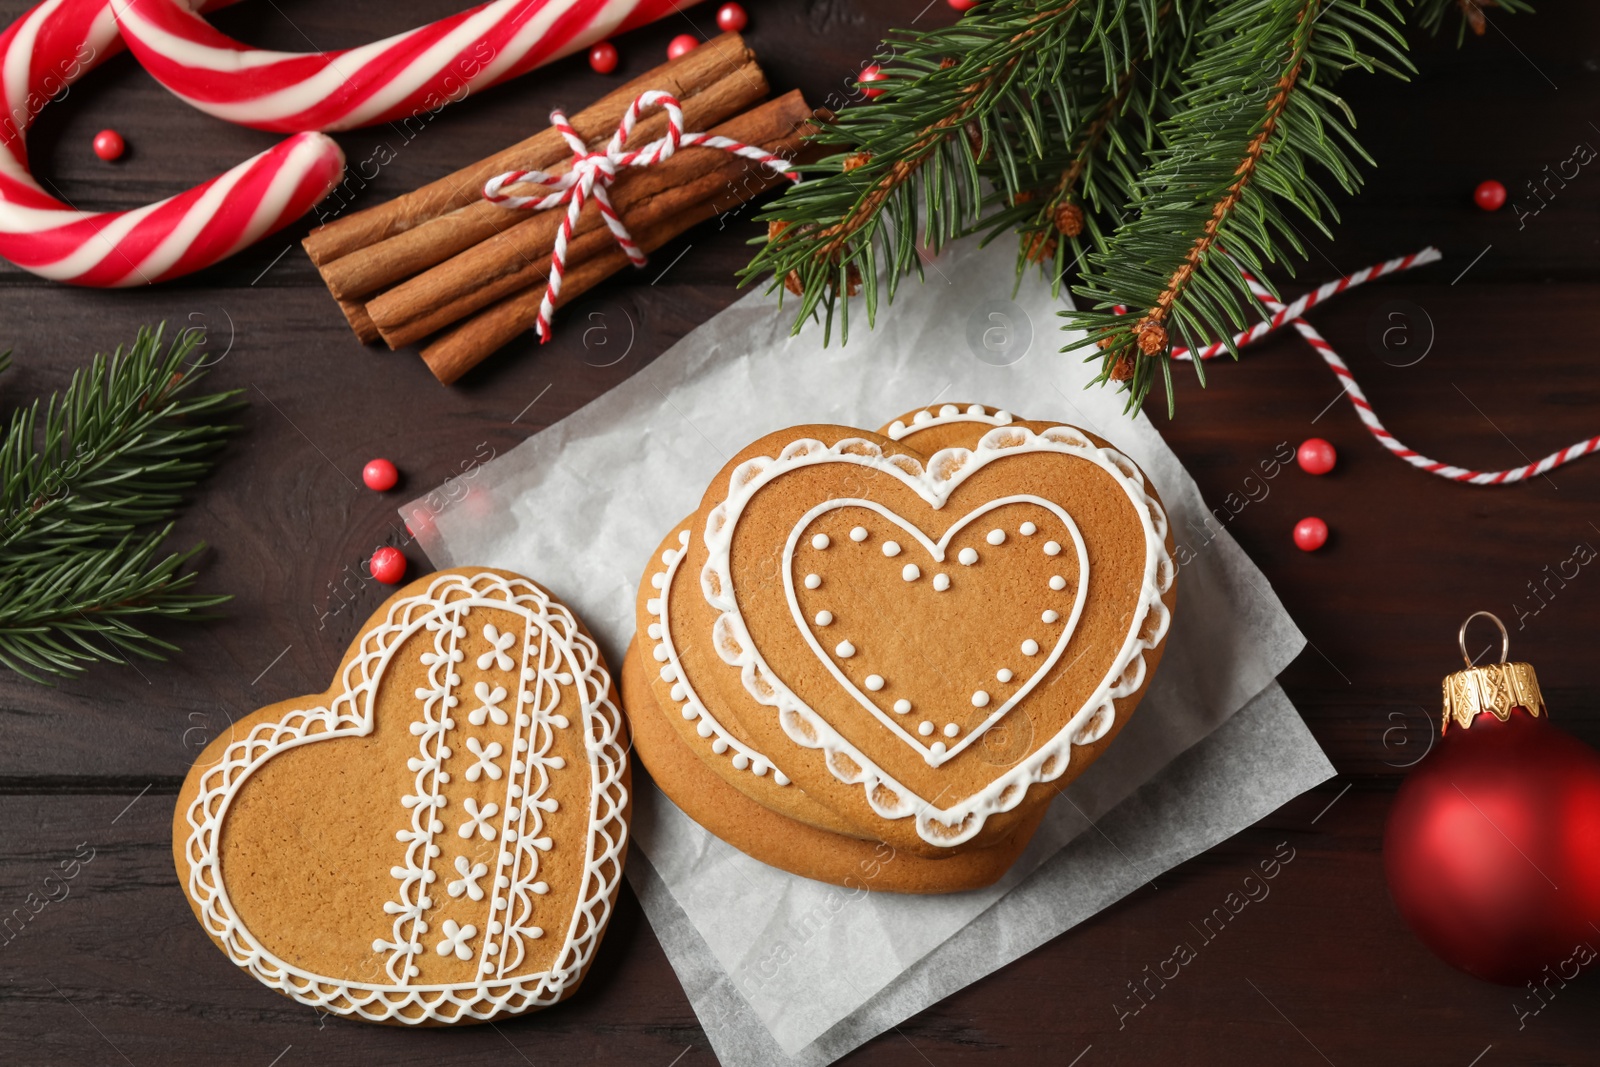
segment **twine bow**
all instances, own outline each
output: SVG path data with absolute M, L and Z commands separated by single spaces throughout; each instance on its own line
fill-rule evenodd
M 568 204 L 567 213 L 556 235 L 547 282 L 535 327 L 542 343 L 550 339 L 550 320 L 561 289 L 567 250 L 585 203 L 592 198 L 609 230 L 636 268 L 648 261 L 612 205 L 606 191 L 625 167 L 650 167 L 670 159 L 680 147 L 705 147 L 723 150 L 773 168 L 791 181 L 800 180 L 787 161 L 760 148 L 701 132 L 684 132 L 681 105 L 668 91 L 650 90 L 637 97 L 624 114 L 616 132 L 602 150 L 591 152 L 560 109 L 551 113 L 551 125 L 564 138 L 574 154 L 570 170 L 558 176 L 539 170 L 512 170 L 493 177 L 484 185 L 483 198 L 509 210 L 542 211 Z M 628 140 L 644 109 L 661 105 L 669 116 L 666 135 L 636 150 L 626 150 Z M 517 196 L 502 192 L 506 187 L 522 184 L 544 186 L 553 191 L 536 196 Z

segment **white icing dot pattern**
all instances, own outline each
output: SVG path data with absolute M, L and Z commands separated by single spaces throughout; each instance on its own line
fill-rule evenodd
M 893 710 L 898 714 L 904 715 L 909 713 L 912 709 L 912 705 L 910 701 L 906 699 L 898 699 L 893 706 Z
M 831 611 L 823 610 L 817 613 L 815 617 L 816 625 L 825 627 L 829 625 L 835 620 Z
M 932 584 L 934 589 L 939 592 L 946 591 L 950 588 L 951 581 L 949 576 L 944 573 L 940 573 L 934 576 Z
M 1006 683 L 1010 682 L 1014 676 L 1013 672 L 1008 668 L 1002 668 L 997 671 L 996 677 L 999 682 Z
M 875 692 L 880 690 L 884 687 L 885 681 L 880 675 L 872 674 L 866 678 L 864 684 L 867 689 Z
M 902 570 L 902 577 L 904 581 L 910 582 L 915 581 L 920 578 L 921 572 L 918 566 L 913 563 L 907 563 Z
M 1052 609 L 1047 609 L 1041 614 L 1041 621 L 1047 624 L 1052 624 L 1058 621 L 1059 617 L 1059 613 Z
M 822 583 L 821 576 L 815 573 L 809 573 L 804 579 L 803 583 L 806 589 L 813 590 L 819 588 Z
M 849 535 L 852 541 L 859 543 L 864 541 L 868 538 L 869 532 L 865 527 L 857 526 L 851 530 Z
M 836 655 L 840 658 L 848 659 L 854 655 L 856 651 L 855 645 L 848 641 L 842 641 L 836 646 L 835 651 Z
M 992 530 L 986 535 L 986 542 L 992 546 L 997 546 L 1001 545 L 1006 541 L 1006 533 L 1001 529 L 996 528 Z
M 1059 555 L 1061 551 L 1061 545 L 1057 542 L 1053 540 L 1047 542 L 1043 547 L 1044 554 L 1053 557 Z
M 1021 643 L 1021 650 L 1024 655 L 1031 657 L 1038 654 L 1040 647 L 1037 641 L 1030 638 Z
M 977 562 L 979 557 L 976 550 L 970 547 L 967 547 L 960 550 L 957 556 L 958 562 L 969 567 Z
M 1056 575 L 1051 577 L 1049 581 L 1049 587 L 1053 590 L 1059 591 L 1065 588 L 1066 584 L 1066 580 L 1060 575 Z
M 944 728 L 943 732 L 945 737 L 954 739 L 959 734 L 960 730 L 958 724 L 952 722 L 947 724 Z
M 935 727 L 931 721 L 924 721 L 918 725 L 918 734 L 925 737 L 933 734 Z
M 893 557 L 898 555 L 901 551 L 901 546 L 893 540 L 889 540 L 884 543 L 882 547 L 883 555 L 887 557 Z
M 988 705 L 990 701 L 990 695 L 985 691 L 979 690 L 974 692 L 971 698 L 971 702 L 974 707 L 982 708 Z
M 1021 524 L 1019 531 L 1023 536 L 1031 536 L 1037 532 L 1037 527 L 1035 523 L 1028 521 Z
M 824 533 L 818 533 L 811 540 L 812 547 L 817 550 L 824 550 L 828 548 L 831 542 L 829 536 Z

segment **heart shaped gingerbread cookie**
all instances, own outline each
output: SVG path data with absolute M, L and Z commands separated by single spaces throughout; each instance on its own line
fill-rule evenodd
M 708 493 L 698 518 L 705 550 L 699 590 L 714 620 L 708 635 L 723 668 L 692 680 L 706 703 L 731 720 L 805 792 L 868 835 L 925 853 L 992 843 L 1056 792 L 1032 787 L 1071 779 L 1101 752 L 1140 698 L 1170 625 L 1175 575 L 1165 513 L 1143 473 L 1124 454 L 1079 429 L 984 412 L 991 422 L 972 447 L 949 447 L 927 455 L 889 437 L 842 427 L 801 427 L 763 438 L 731 460 Z
M 425 1025 L 488 1020 L 554 1004 L 581 982 L 607 925 L 625 859 L 630 793 L 627 738 L 606 664 L 576 617 L 538 585 L 505 571 L 462 569 L 437 573 L 403 588 L 380 608 L 348 651 L 329 692 L 282 702 L 248 715 L 202 753 L 181 790 L 174 823 L 174 853 L 181 882 L 206 932 L 233 962 L 273 989 L 324 1011 L 388 1023 Z

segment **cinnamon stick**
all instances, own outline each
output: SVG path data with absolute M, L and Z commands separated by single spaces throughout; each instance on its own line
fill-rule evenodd
M 373 321 L 367 311 L 365 305 L 359 302 L 339 299 L 337 303 L 357 337 L 364 344 L 370 344 L 379 340 L 381 336 L 377 326 Z
M 504 298 L 451 328 L 421 350 L 422 358 L 442 384 L 451 384 L 487 357 L 535 325 L 544 292 L 543 277 L 534 286 Z M 697 224 L 736 207 L 785 179 L 766 168 L 759 168 L 751 161 L 751 180 L 731 189 L 725 185 L 717 194 L 663 221 L 631 230 L 637 244 L 649 254 Z M 569 265 L 555 307 L 566 306 L 630 263 L 625 253 L 610 239 L 608 248 Z M 601 238 L 605 231 L 598 231 L 584 237 Z M 797 146 L 804 131 L 798 131 L 793 139 Z
M 548 263 L 566 210 L 556 209 L 537 213 L 369 301 L 365 308 L 385 341 L 394 349 L 417 341 L 514 292 L 545 282 Z M 655 167 L 626 171 L 610 189 L 611 202 L 630 229 L 650 227 L 689 210 L 746 178 L 751 162 L 721 150 L 690 147 Z M 712 129 L 712 133 L 787 156 L 799 148 L 798 132 L 811 115 L 800 92 L 794 91 Z M 597 209 L 591 205 L 582 213 L 566 258 L 569 264 L 580 263 L 612 240 Z M 505 215 L 520 214 L 485 203 L 486 207 Z
M 326 224 L 309 233 L 302 245 L 318 267 L 405 231 L 421 223 L 478 199 L 485 180 L 510 169 L 546 169 L 571 153 L 560 135 L 548 128 L 496 154 L 395 199 Z M 657 67 L 602 97 L 599 101 L 569 118 L 574 129 L 594 148 L 609 138 L 632 101 L 641 93 L 653 88 L 669 90 L 684 104 L 736 72 L 760 84 L 754 100 L 765 94 L 765 80 L 752 56 L 739 34 L 724 34 L 676 59 Z

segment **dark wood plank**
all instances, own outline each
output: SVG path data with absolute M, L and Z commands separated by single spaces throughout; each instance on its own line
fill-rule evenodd
M 0 343 L 17 354 L 2 386 L 7 405 L 61 386 L 82 359 L 156 320 L 208 330 L 217 384 L 249 391 L 244 430 L 180 527 L 180 538 L 212 544 L 206 587 L 237 596 L 216 622 L 169 631 L 187 650 L 173 663 L 101 670 L 51 689 L 0 678 L 0 926 L 82 842 L 96 850 L 67 893 L 0 942 L 0 1058 L 7 1062 L 465 1062 L 478 1059 L 706 1064 L 709 1048 L 667 962 L 628 893 L 583 995 L 553 1012 L 498 1027 L 419 1035 L 319 1018 L 240 977 L 197 931 L 171 871 L 169 827 L 176 786 L 197 749 L 257 705 L 322 688 L 357 626 L 384 595 L 359 569 L 376 543 L 405 544 L 395 498 L 439 484 L 603 394 L 739 295 L 732 283 L 753 226 L 698 230 L 656 256 L 657 269 L 617 279 L 568 314 L 633 342 L 619 362 L 569 328 L 544 348 L 525 340 L 447 391 L 411 355 L 360 349 L 295 245 L 304 223 L 192 279 L 153 291 L 105 294 L 62 290 L 0 263 Z M 1340 400 L 1333 378 L 1301 340 L 1287 334 L 1179 389 L 1179 418 L 1161 428 L 1313 642 L 1284 682 L 1342 776 L 1072 932 L 874 1041 L 853 1060 L 899 1064 L 1006 1062 L 1092 1063 L 1417 1063 L 1589 1062 L 1599 993 L 1593 978 L 1575 983 L 1519 1030 L 1516 992 L 1475 982 L 1434 961 L 1404 930 L 1384 894 L 1379 847 L 1384 815 L 1404 768 L 1424 750 L 1459 618 L 1487 606 L 1512 623 L 1514 653 L 1535 662 L 1559 723 L 1600 744 L 1600 689 L 1593 677 L 1593 569 L 1533 600 L 1529 592 L 1580 542 L 1600 545 L 1600 460 L 1513 489 L 1455 487 L 1386 457 Z M 1451 42 L 1419 42 L 1413 84 L 1354 76 L 1341 84 L 1379 166 L 1330 239 L 1307 233 L 1312 255 L 1286 293 L 1432 242 L 1446 251 L 1445 263 L 1342 296 L 1312 317 L 1354 368 L 1388 427 L 1412 448 L 1447 462 L 1496 468 L 1519 464 L 1599 430 L 1592 330 L 1600 177 L 1587 166 L 1532 217 L 1477 212 L 1469 198 L 1476 181 L 1498 176 L 1518 199 L 1581 142 L 1599 145 L 1599 10 L 1551 2 L 1457 51 Z M 205 179 L 274 141 L 185 109 L 123 56 L 45 109 L 30 145 L 42 175 L 75 204 L 130 208 Z M 556 105 L 580 106 L 610 85 L 577 57 L 448 110 L 412 139 L 391 128 L 339 135 L 353 164 L 386 146 L 395 159 L 346 191 L 356 207 L 390 197 L 525 135 Z M 802 87 L 816 104 L 842 89 L 888 27 L 915 19 L 927 1 L 784 0 L 753 9 L 749 34 L 778 88 Z M 217 17 L 226 30 L 273 48 L 345 47 L 444 13 L 427 4 L 243 3 Z M 1296 850 L 1266 901 L 1251 906 L 1120 1029 L 1117 1003 L 1280 842 Z M 1315 433 L 1340 447 L 1340 469 L 1319 480 L 1290 469 L 1264 485 L 1245 482 L 1262 457 Z M 1435 341 L 1411 367 L 1368 342 L 1400 299 L 1426 311 Z M 648 68 L 674 33 L 712 25 L 710 4 L 625 39 L 623 75 Z M 408 481 L 389 498 L 358 487 L 359 466 L 378 453 L 397 460 Z M 1288 530 L 1307 513 L 1329 521 L 1335 541 L 1314 557 L 1293 549 Z M 93 159 L 88 140 L 105 125 L 123 131 L 133 152 L 116 167 Z M 2 0 L 0 18 L 13 19 L 27 4 Z M 951 18 L 941 3 L 920 17 Z

